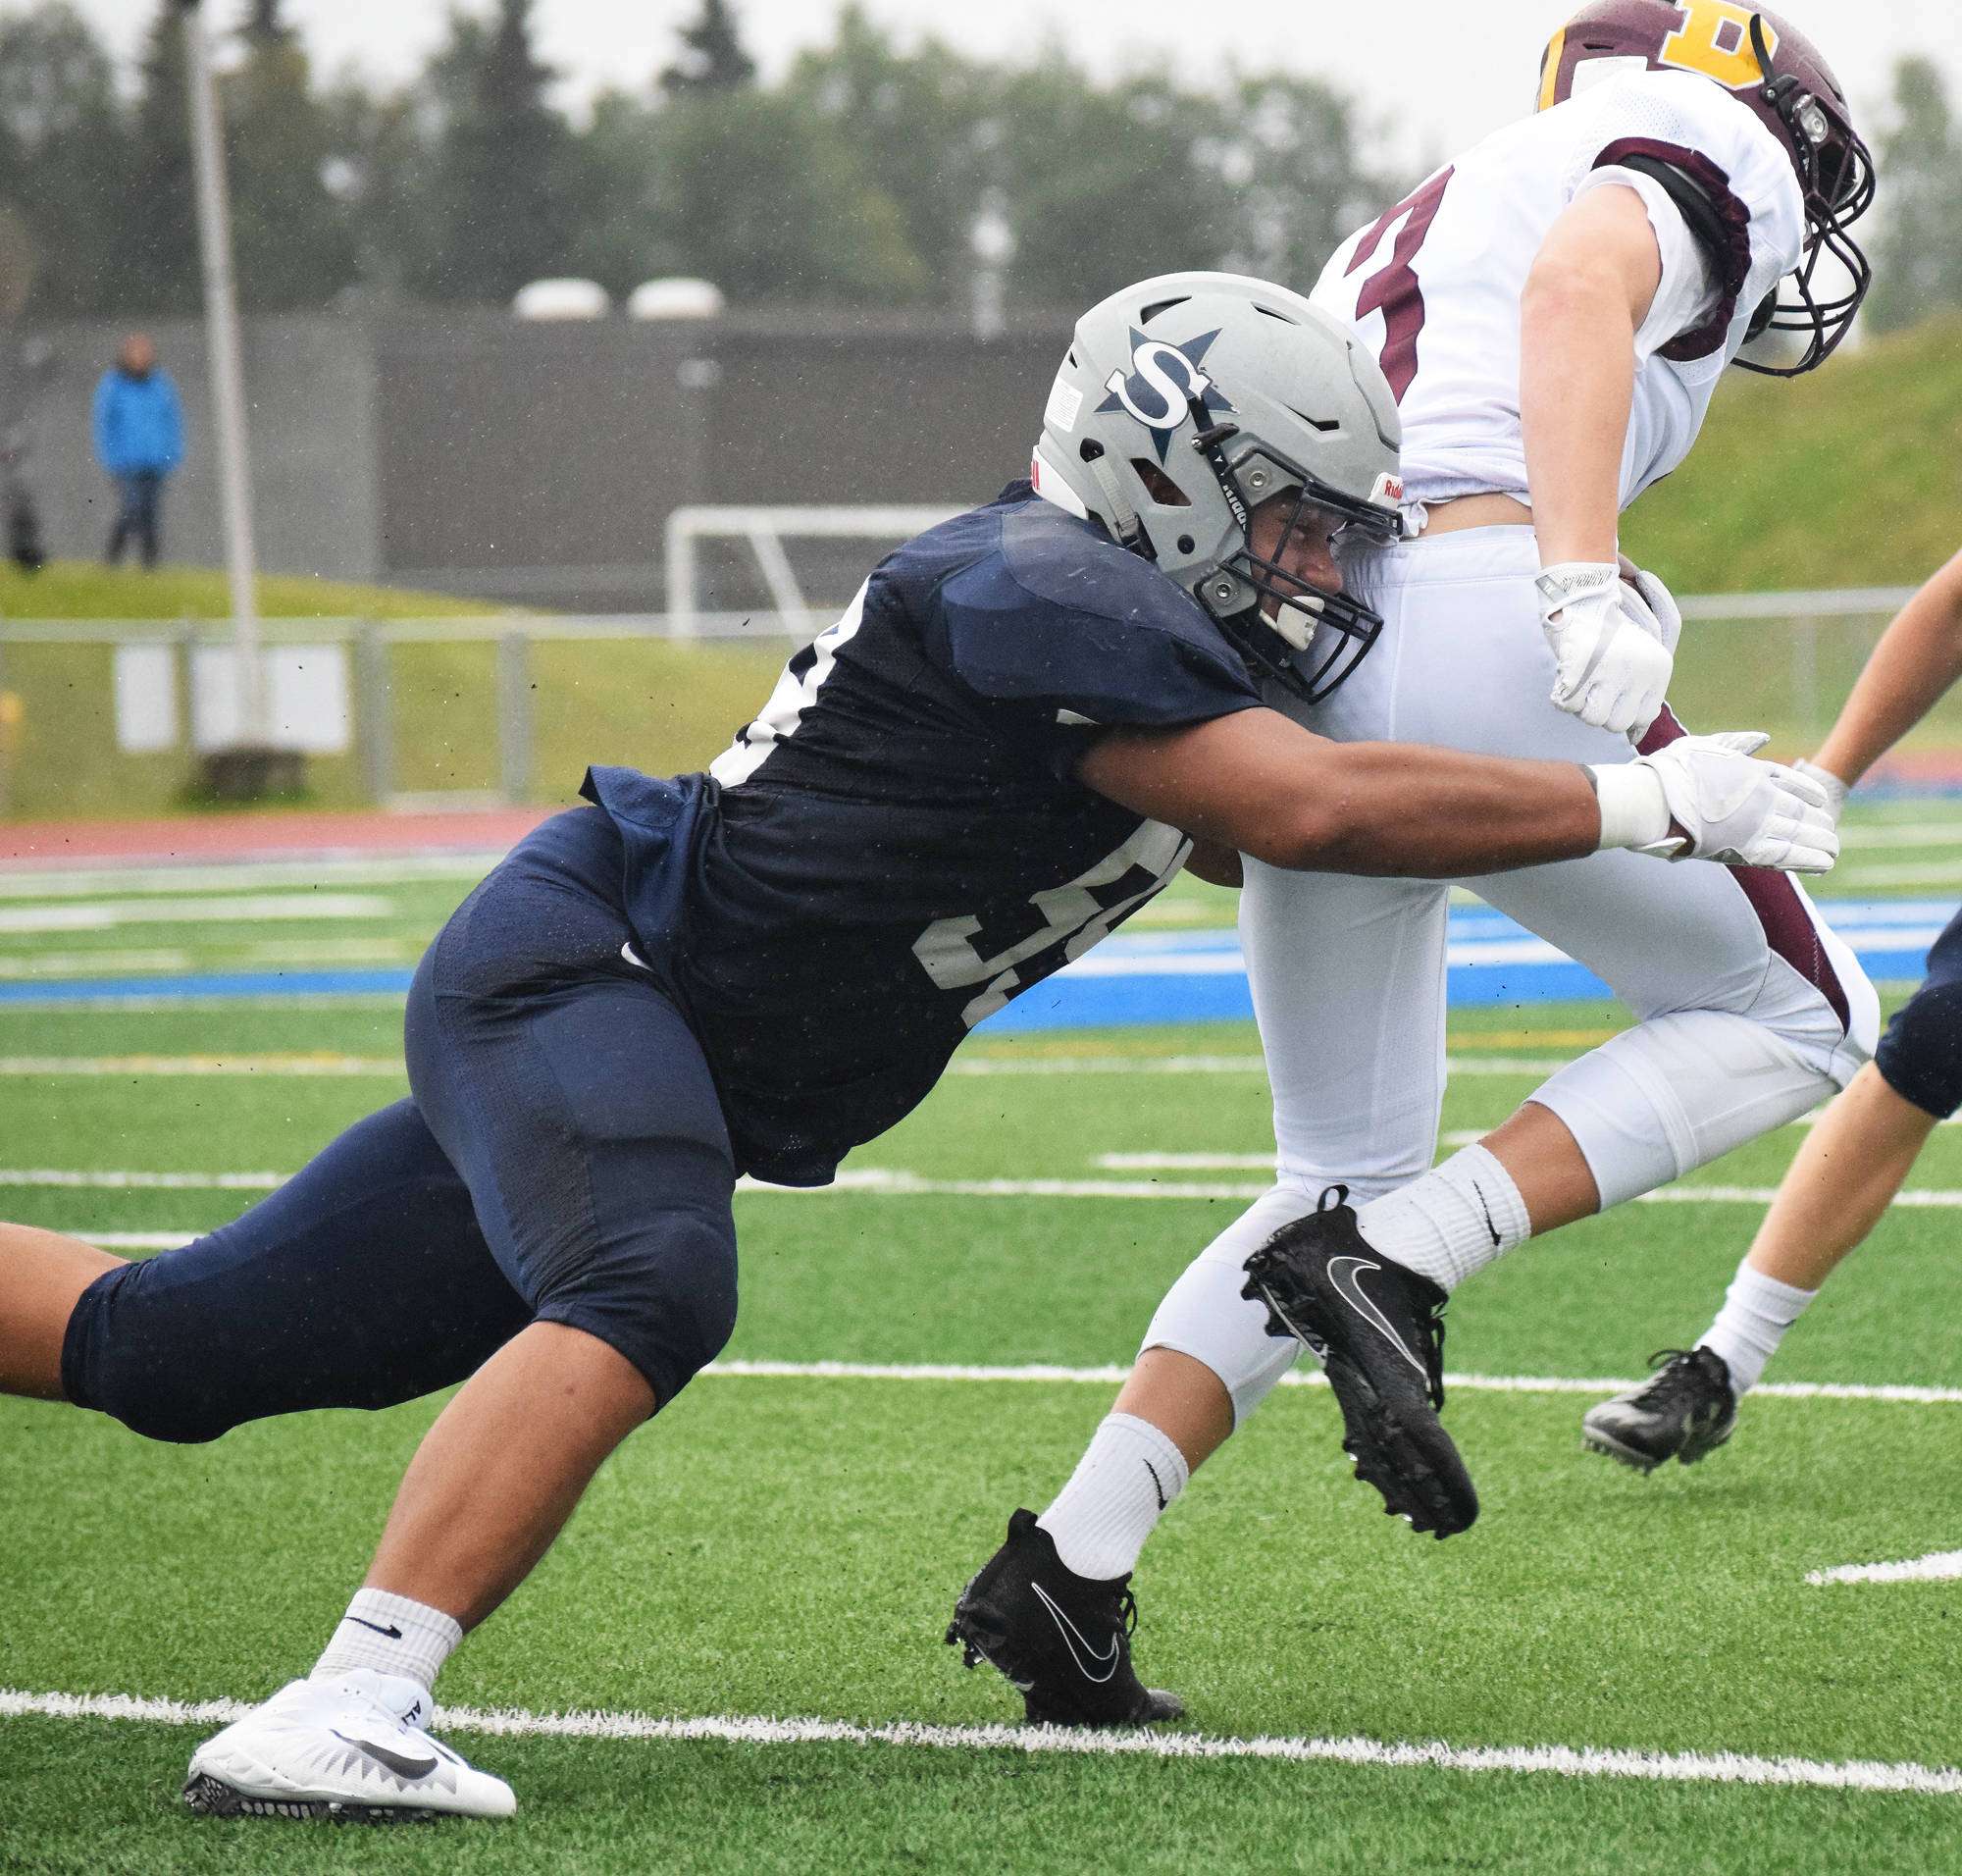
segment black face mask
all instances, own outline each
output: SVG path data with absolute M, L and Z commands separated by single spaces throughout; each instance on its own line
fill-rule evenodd
M 1769 76 L 1762 94 L 1783 123 L 1799 160 L 1807 238 L 1799 265 L 1755 311 L 1746 341 L 1770 333 L 1806 335 L 1805 346 L 1796 362 L 1777 365 L 1737 358 L 1740 368 L 1774 377 L 1795 377 L 1818 367 L 1843 339 L 1872 283 L 1872 266 L 1846 230 L 1873 204 L 1876 182 L 1872 153 L 1849 126 L 1835 121 L 1820 101 L 1802 90 L 1794 76 Z M 1823 299 L 1814 291 L 1814 277 L 1822 256 L 1830 256 L 1847 278 L 1848 286 Z M 1753 14 L 1750 29 L 1761 72 L 1775 74 L 1760 19 Z

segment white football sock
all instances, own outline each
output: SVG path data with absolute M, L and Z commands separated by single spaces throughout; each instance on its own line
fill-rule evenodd
M 1451 1291 L 1466 1277 L 1532 1234 L 1525 1205 L 1512 1176 L 1486 1148 L 1476 1145 L 1466 1148 L 1422 1177 L 1359 1208 L 1358 1228 L 1370 1247 Z
M 309 1678 L 318 1680 L 335 1678 L 350 1669 L 369 1669 L 413 1681 L 426 1691 L 432 1689 L 442 1663 L 460 1642 L 463 1632 L 456 1620 L 436 1608 L 390 1592 L 362 1588 L 356 1594 Z
M 1187 1464 L 1173 1441 L 1156 1426 L 1130 1414 L 1114 1413 L 1104 1419 L 1069 1481 L 1037 1522 L 1050 1535 L 1063 1565 L 1077 1575 L 1105 1582 L 1130 1573 L 1162 1512 L 1175 1499 L 1189 1479 Z
M 1784 1334 L 1818 1293 L 1797 1288 L 1756 1271 L 1747 1262 L 1740 1265 L 1713 1326 L 1698 1343 L 1722 1357 L 1730 1371 L 1732 1389 L 1740 1397 L 1756 1384 Z

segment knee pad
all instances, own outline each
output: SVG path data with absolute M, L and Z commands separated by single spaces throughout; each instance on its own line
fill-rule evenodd
M 1821 999 L 1826 1021 L 1800 1026 L 1796 1037 L 1747 1016 L 1706 1010 L 1673 1013 L 1642 1023 L 1563 1068 L 1529 1098 L 1556 1114 L 1572 1132 L 1595 1179 L 1603 1211 L 1661 1185 L 1760 1135 L 1798 1118 L 1841 1087 L 1858 1064 L 1847 1056 L 1842 1031 Z
M 726 1199 L 718 1206 L 677 1206 L 637 1219 L 633 1230 L 608 1237 L 596 1253 L 550 1286 L 539 1300 L 538 1320 L 564 1323 L 604 1340 L 642 1373 L 663 1408 L 727 1343 L 736 1324 L 738 1301 L 736 1235 Z
M 1267 1306 L 1242 1298 L 1246 1258 L 1284 1225 L 1314 1211 L 1317 1199 L 1304 1188 L 1284 1183 L 1260 1199 L 1207 1247 L 1171 1286 L 1155 1314 L 1142 1346 L 1169 1348 L 1204 1363 L 1218 1378 L 1230 1395 L 1236 1428 L 1250 1415 L 1299 1357 L 1302 1345 L 1292 1337 L 1267 1335 Z
M 1962 980 L 1932 980 L 1895 1014 L 1876 1053 L 1876 1064 L 1890 1089 L 1937 1119 L 1946 1119 L 1962 1107 Z

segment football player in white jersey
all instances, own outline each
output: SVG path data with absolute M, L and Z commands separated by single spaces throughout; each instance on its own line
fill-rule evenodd
M 1662 584 L 1618 560 L 1618 513 L 1688 454 L 1722 370 L 1766 332 L 1799 337 L 1782 359 L 1750 366 L 1787 376 L 1819 365 L 1844 335 L 1870 275 L 1844 229 L 1872 200 L 1872 167 L 1836 81 L 1816 49 L 1779 16 L 1722 0 L 1596 0 L 1554 35 L 1543 62 L 1537 113 L 1488 137 L 1337 248 L 1311 297 L 1375 351 L 1401 406 L 1407 539 L 1346 555 L 1347 589 L 1385 620 L 1374 653 L 1321 704 L 1277 704 L 1318 734 L 1614 764 L 1683 734 L 1663 704 L 1680 618 Z M 1637 1015 L 1639 1024 L 1556 1073 L 1498 1130 L 1432 1171 L 1444 1080 L 1446 883 L 1288 873 L 1248 859 L 1239 923 L 1274 1096 L 1278 1181 L 1175 1282 L 1151 1324 L 1137 1367 L 1066 1486 L 1038 1522 L 1068 1571 L 1106 1581 L 1127 1576 L 1162 1510 L 1310 1344 L 1330 1377 L 1358 1473 L 1418 1529 L 1451 1536 L 1476 1516 L 1476 1493 L 1435 1413 L 1443 1401 L 1440 1310 L 1454 1285 L 1518 1242 L 1641 1194 L 1806 1112 L 1848 1082 L 1875 1049 L 1879 1003 L 1857 963 L 1788 878 L 1744 868 L 1672 866 L 1621 851 L 1464 883 L 1590 968 Z M 968 1629 L 984 1632 L 987 1584 L 976 1579 Z

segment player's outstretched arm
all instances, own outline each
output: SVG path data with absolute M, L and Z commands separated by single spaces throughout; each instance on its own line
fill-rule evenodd
M 1809 871 L 1826 871 L 1836 855 L 1821 786 L 1773 764 L 1754 761 L 1728 738 L 1685 738 L 1632 763 L 1590 770 L 1575 764 L 1492 757 L 1416 746 L 1335 743 L 1314 736 L 1274 710 L 1253 709 L 1170 731 L 1113 730 L 1093 746 L 1076 770 L 1083 784 L 1134 810 L 1280 867 L 1378 875 L 1447 877 L 1540 864 L 1619 846 Z
M 1958 553 L 1933 576 L 1895 617 L 1882 637 L 1814 762 L 1849 788 L 1940 699 L 1962 674 L 1962 553 Z

